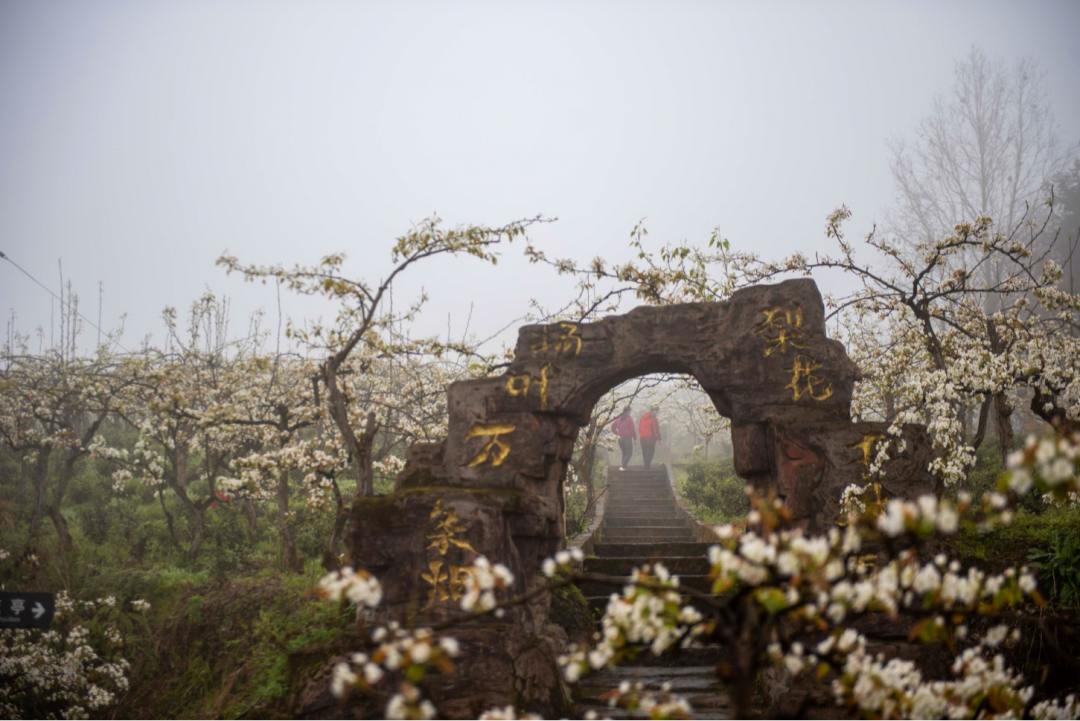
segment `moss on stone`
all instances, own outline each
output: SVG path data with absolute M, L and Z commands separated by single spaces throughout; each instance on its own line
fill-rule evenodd
M 552 591 L 552 600 L 549 612 L 549 621 L 557 624 L 563 628 L 567 633 L 568 638 L 572 641 L 588 643 L 595 629 L 595 623 L 587 601 L 578 587 L 572 583 Z M 555 580 L 561 580 L 558 576 Z

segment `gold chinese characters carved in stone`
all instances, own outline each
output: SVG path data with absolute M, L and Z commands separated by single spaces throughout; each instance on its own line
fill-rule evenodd
M 501 437 L 514 431 L 516 426 L 512 424 L 486 424 L 476 423 L 465 434 L 463 440 L 467 441 L 477 437 L 487 437 L 491 439 L 467 462 L 466 467 L 474 467 L 490 461 L 492 466 L 500 466 L 512 450 L 509 442 Z
M 575 357 L 581 353 L 583 341 L 579 334 L 580 328 L 576 323 L 560 322 L 556 324 L 542 327 L 540 333 L 540 338 L 530 345 L 530 350 L 542 358 L 555 358 L 568 356 Z
M 446 564 L 442 559 L 429 562 L 429 572 L 421 572 L 421 578 L 430 585 L 427 602 L 422 610 L 426 610 L 432 607 L 436 601 L 443 601 L 447 600 L 458 601 L 466 592 L 465 588 L 469 578 L 470 572 L 468 567 L 463 567 L 456 564 Z
M 549 381 L 558 374 L 558 369 L 553 367 L 552 363 L 546 363 L 541 369 L 539 377 L 527 373 L 510 375 L 507 377 L 506 388 L 509 395 L 527 397 L 531 388 L 537 388 L 541 403 L 540 410 L 547 410 Z
M 833 396 L 832 382 L 813 373 L 823 366 L 820 362 L 805 354 L 800 354 L 795 357 L 793 366 L 785 370 L 791 373 L 791 380 L 785 388 L 793 392 L 793 400 L 797 401 L 808 395 L 812 400 L 823 401 Z
M 874 445 L 885 438 L 885 434 L 878 432 L 871 432 L 862 435 L 858 442 L 845 446 L 850 449 L 857 449 L 861 451 L 862 455 L 860 459 L 864 467 L 864 478 L 869 478 L 873 449 Z
M 778 351 L 781 355 L 786 355 L 788 348 L 805 349 L 806 345 L 802 337 L 801 331 L 803 320 L 801 307 L 794 303 L 787 306 L 776 306 L 759 311 L 765 316 L 765 320 L 758 325 L 754 332 L 763 337 L 765 343 L 763 351 L 763 356 L 767 357 Z
M 435 602 L 449 600 L 458 601 L 464 594 L 464 589 L 469 577 L 468 567 L 447 560 L 447 553 L 456 548 L 479 556 L 479 553 L 463 535 L 467 530 L 467 526 L 459 521 L 456 508 L 444 509 L 442 499 L 438 499 L 433 507 L 430 517 L 431 522 L 427 536 L 428 544 L 426 548 L 429 553 L 428 571 L 422 572 L 420 576 L 429 586 L 427 603 L 422 610 L 430 608 Z M 438 557 L 432 560 L 432 553 Z
M 768 357 L 774 354 L 786 356 L 789 349 L 805 350 L 807 345 L 802 334 L 803 316 L 801 307 L 797 302 L 765 308 L 758 312 L 766 317 L 755 329 L 755 333 L 762 336 L 764 344 L 763 356 Z M 832 383 L 814 372 L 822 367 L 822 363 L 807 353 L 796 353 L 792 366 L 784 370 L 792 375 L 785 390 L 791 390 L 793 399 L 797 401 L 806 396 L 817 401 L 826 400 L 833 395 Z
M 427 548 L 436 550 L 440 556 L 445 556 L 451 545 L 477 553 L 468 541 L 459 536 L 468 529 L 465 525 L 459 522 L 456 509 L 443 510 L 441 498 L 434 505 L 431 517 L 433 531 L 426 536 L 429 542 Z
M 871 432 L 862 435 L 858 442 L 846 446 L 847 448 L 862 451 L 860 460 L 864 468 L 863 479 L 869 482 L 874 445 L 886 438 L 885 433 Z M 874 491 L 874 499 L 871 503 L 870 510 L 876 515 L 881 515 L 884 509 L 884 503 L 886 499 L 886 493 L 879 480 L 875 478 L 872 482 L 872 487 Z

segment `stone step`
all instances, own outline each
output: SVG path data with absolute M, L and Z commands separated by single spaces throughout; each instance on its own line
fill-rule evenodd
M 604 531 L 601 539 L 605 542 L 615 544 L 640 544 L 644 546 L 658 542 L 690 542 L 694 540 L 693 535 L 688 529 L 657 529 L 644 531 L 637 529 L 629 529 L 619 528 Z
M 675 667 L 633 666 L 608 668 L 585 676 L 578 684 L 584 693 L 597 692 L 603 693 L 618 686 L 622 681 L 640 682 L 648 690 L 659 691 L 664 683 L 671 683 L 671 692 L 680 693 L 708 690 L 718 685 L 715 664 L 706 664 Z M 647 651 L 643 656 L 653 656 Z
M 709 547 L 716 544 L 692 542 L 655 542 L 650 544 L 640 543 L 630 543 L 626 544 L 610 543 L 605 538 L 593 548 L 595 555 L 599 557 L 635 557 L 643 561 L 668 556 L 680 556 L 684 557 L 695 556 L 703 558 L 707 557 Z
M 587 558 L 584 563 L 585 572 L 615 575 L 629 575 L 634 569 L 645 564 L 648 561 L 636 556 L 619 558 L 620 557 Z M 688 556 L 686 557 L 675 557 L 659 558 L 655 560 L 667 568 L 669 572 L 678 575 L 707 575 L 712 567 L 704 556 Z
M 664 543 L 687 542 L 693 541 L 693 533 L 686 526 L 676 529 L 662 527 L 653 531 L 649 530 L 652 526 L 646 526 L 618 526 L 604 529 L 604 533 L 600 538 L 600 543 L 655 543 L 659 541 Z M 673 535 L 678 538 L 668 538 Z M 656 538 L 649 537 L 656 534 Z M 670 531 L 679 531 L 674 534 Z M 685 531 L 686 539 L 683 532 Z
M 686 529 L 687 535 L 671 533 L 660 534 L 655 537 L 647 537 L 654 532 L 640 533 L 638 528 L 629 529 L 620 527 L 606 530 L 603 534 L 600 542 L 608 544 L 627 544 L 647 547 L 656 543 L 688 543 L 694 541 L 690 529 Z
M 658 503 L 654 506 L 636 505 L 624 505 L 609 507 L 605 513 L 605 518 L 634 518 L 639 519 L 658 518 L 686 518 L 674 504 L 666 504 Z
M 690 530 L 687 526 L 685 520 L 676 518 L 651 518 L 609 518 L 604 521 L 604 528 L 607 533 L 621 533 L 642 528 L 654 528 L 683 529 Z
M 629 581 L 629 577 L 621 580 L 621 585 L 608 584 L 597 581 L 582 581 L 577 584 L 582 593 L 586 598 L 593 597 L 609 597 L 613 592 L 620 593 L 625 583 Z M 679 575 L 680 587 L 690 588 L 695 590 L 707 592 L 711 591 L 712 582 L 707 575 Z
M 596 701 L 575 705 L 573 712 L 573 718 L 589 718 L 591 713 L 593 718 L 604 719 L 611 719 L 615 721 L 643 719 L 650 719 L 651 715 L 646 713 L 640 709 L 630 712 L 622 708 L 613 708 L 606 705 L 598 705 Z M 700 711 L 697 706 L 692 706 L 694 713 L 692 719 L 731 719 L 734 709 L 724 705 L 723 710 L 713 711 L 704 706 Z
M 678 507 L 672 497 L 660 498 L 654 498 L 635 496 L 628 496 L 624 497 L 615 497 L 608 500 L 607 509 L 633 510 L 668 509 L 673 509 Z
M 670 670 L 675 668 L 711 665 L 715 668 L 715 664 L 732 661 L 732 654 L 728 648 L 714 643 L 696 643 L 687 648 L 676 648 L 670 649 L 664 654 L 658 657 L 648 652 L 639 653 L 635 658 L 621 661 L 619 666 L 628 667 L 642 667 L 649 668 L 664 667 Z
M 667 666 L 621 666 L 588 675 L 579 684 L 584 697 L 575 708 L 578 717 L 583 717 L 586 710 L 594 709 L 599 717 L 622 718 L 649 718 L 642 712 L 610 707 L 601 698 L 606 692 L 618 687 L 621 682 L 641 683 L 646 689 L 656 692 L 660 691 L 665 683 L 670 685 L 670 691 L 685 697 L 693 711 L 693 718 L 730 718 L 735 709 L 729 695 L 716 677 L 716 664 L 707 662 L 701 665 L 675 667 Z
M 665 518 L 658 517 L 654 514 L 650 514 L 646 516 L 617 516 L 605 517 L 604 522 L 605 526 L 609 529 L 619 527 L 640 527 L 644 526 L 655 527 L 667 527 L 682 528 L 686 527 L 685 520 L 679 518 L 673 514 Z
M 674 499 L 669 489 L 661 488 L 655 489 L 635 489 L 624 493 L 619 491 L 609 495 L 610 500 L 615 501 L 624 498 L 655 499 Z
M 680 510 L 676 508 L 665 510 L 652 507 L 646 510 L 631 508 L 620 508 L 616 511 L 608 508 L 605 513 L 605 518 L 677 518 L 681 519 L 685 518 L 685 514 Z
M 660 487 L 655 487 L 653 488 L 637 488 L 625 489 L 617 488 L 608 491 L 607 500 L 613 500 L 636 497 L 643 498 L 675 498 L 668 488 Z
M 599 621 L 602 615 L 606 610 L 612 594 L 610 593 L 606 596 L 591 596 L 585 597 L 586 602 L 594 613 L 599 628 Z M 639 658 L 634 660 L 628 660 L 620 663 L 635 664 L 633 663 L 655 665 L 655 660 L 643 659 Z M 693 605 L 689 597 L 683 596 L 684 604 Z M 673 662 L 666 665 L 678 665 Z M 617 589 L 620 594 L 622 589 Z M 692 649 L 686 649 L 687 652 Z

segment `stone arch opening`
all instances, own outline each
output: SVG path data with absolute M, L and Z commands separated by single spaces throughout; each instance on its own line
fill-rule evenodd
M 588 422 L 580 427 L 573 452 L 564 479 L 566 495 L 566 533 L 568 542 L 587 530 L 593 511 L 608 504 L 602 499 L 605 489 L 599 470 L 604 466 L 615 468 L 621 466 L 622 452 L 612 426 L 628 406 L 632 408 L 632 422 L 635 433 L 639 433 L 642 415 L 655 404 L 658 408 L 663 441 L 655 446 L 652 467 L 658 469 L 665 465 L 690 463 L 731 457 L 729 428 L 723 427 L 728 419 L 722 415 L 695 377 L 674 365 L 618 381 L 609 389 L 599 393 L 599 399 L 593 404 Z M 631 446 L 630 468 L 643 466 L 644 445 L 637 439 Z M 598 484 L 590 488 L 589 480 Z

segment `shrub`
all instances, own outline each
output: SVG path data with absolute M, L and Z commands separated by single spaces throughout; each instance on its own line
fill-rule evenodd
M 682 496 L 694 506 L 695 515 L 704 520 L 711 522 L 729 522 L 745 516 L 751 506 L 745 491 L 745 481 L 735 474 L 733 466 L 733 458 L 729 457 L 718 460 L 701 461 L 690 464 L 686 467 L 687 476 L 681 490 Z
M 1073 535 L 1066 535 L 1059 532 L 1054 537 L 1050 550 L 1032 549 L 1029 552 L 1030 565 L 1040 571 L 1040 578 L 1043 584 L 1062 605 L 1073 610 L 1080 611 L 1080 537 Z
M 320 558 L 329 541 L 334 521 L 334 516 L 330 511 L 318 509 L 302 507 L 294 510 L 294 521 L 292 525 L 293 537 L 298 553 L 305 557 L 312 558 Z

